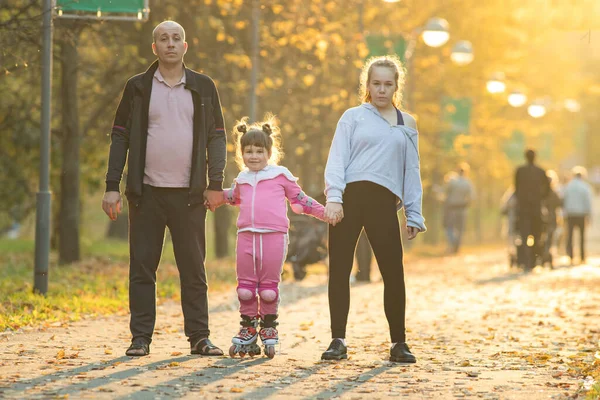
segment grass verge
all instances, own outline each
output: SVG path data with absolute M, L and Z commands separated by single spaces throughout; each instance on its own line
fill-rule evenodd
M 128 277 L 127 244 L 122 242 L 103 242 L 84 250 L 85 255 L 83 261 L 70 265 L 57 265 L 55 254 L 51 255 L 49 270 L 49 284 L 48 293 L 44 296 L 33 292 L 34 260 L 34 243 L 26 240 L 0 240 L 0 332 L 19 329 L 28 326 L 48 326 L 64 323 L 98 315 L 128 313 Z M 180 300 L 179 276 L 169 245 L 165 245 L 165 253 L 157 274 L 157 297 L 159 302 L 169 299 Z M 207 263 L 207 273 L 211 291 L 229 287 L 235 283 L 235 269 L 233 260 L 220 260 Z

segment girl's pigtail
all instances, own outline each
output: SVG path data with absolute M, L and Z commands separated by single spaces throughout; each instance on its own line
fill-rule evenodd
M 271 124 L 266 123 L 262 125 L 262 129 L 266 134 L 270 136 L 272 133 L 272 129 L 270 125 Z

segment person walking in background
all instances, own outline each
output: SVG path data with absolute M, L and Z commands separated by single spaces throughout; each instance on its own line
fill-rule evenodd
M 255 355 L 260 354 L 260 348 L 256 343 L 259 336 L 265 347 L 265 354 L 272 359 L 275 354 L 275 346 L 278 342 L 278 305 L 280 300 L 279 285 L 288 247 L 288 233 L 290 221 L 287 216 L 286 198 L 290 202 L 292 210 L 298 214 L 308 214 L 322 220 L 324 219 L 324 207 L 319 203 L 305 194 L 298 184 L 297 180 L 287 168 L 277 165 L 282 156 L 279 130 L 271 117 L 265 123 L 255 123 L 248 127 L 244 119 L 235 127 L 240 136 L 236 141 L 236 160 L 241 170 L 232 187 L 223 192 L 225 203 L 240 207 L 237 223 L 238 232 L 236 253 L 237 293 L 240 305 L 241 325 L 239 333 L 233 337 L 229 352 L 230 356 L 250 354 Z
M 552 250 L 556 237 L 557 230 L 562 218 L 561 210 L 562 200 L 560 196 L 559 179 L 557 173 L 553 170 L 547 170 L 547 176 L 549 180 L 549 190 L 548 195 L 544 198 L 543 203 L 546 212 L 545 216 L 546 222 L 546 237 L 543 256 L 546 261 L 552 261 Z
M 578 166 L 573 169 L 573 178 L 564 189 L 564 197 L 563 204 L 567 227 L 567 241 L 566 250 L 572 266 L 573 264 L 573 233 L 575 228 L 579 229 L 580 249 L 580 257 L 581 263 L 585 263 L 586 256 L 585 251 L 585 230 L 590 218 L 592 214 L 592 209 L 593 191 L 591 185 L 587 183 L 584 179 L 586 172 L 585 168 Z
M 392 342 L 390 361 L 412 363 L 417 361 L 406 343 L 405 314 L 406 300 L 402 243 L 397 211 L 404 206 L 407 222 L 408 240 L 414 239 L 418 233 L 426 230 L 422 213 L 422 190 L 416 121 L 411 115 L 399 110 L 405 74 L 399 59 L 393 55 L 371 58 L 364 66 L 360 81 L 362 105 L 346 110 L 338 122 L 327 161 L 325 179 L 327 201 L 325 215 L 331 222 L 329 233 L 329 248 L 330 260 L 328 290 L 332 341 L 321 357 L 325 360 L 338 360 L 347 358 L 346 329 L 350 303 L 350 278 L 357 241 L 364 228 L 373 249 L 384 283 L 384 305 Z
M 524 264 L 526 271 L 532 270 L 536 263 L 536 255 L 541 253 L 544 249 L 540 247 L 540 241 L 542 229 L 542 203 L 548 194 L 550 189 L 549 181 L 544 170 L 535 164 L 535 159 L 536 155 L 534 150 L 529 149 L 525 151 L 526 164 L 517 168 L 515 175 L 515 192 L 518 208 L 517 225 L 519 234 L 524 247 L 523 255 L 524 259 L 519 261 Z
M 507 241 L 509 256 L 510 254 L 510 265 L 512 266 L 517 264 L 517 255 L 515 247 L 515 240 L 517 233 L 517 218 L 518 208 L 516 196 L 514 189 L 512 186 L 506 190 L 501 199 L 500 211 L 502 215 L 506 217 L 503 226 L 502 232 Z
M 448 243 L 448 253 L 453 254 L 459 251 L 462 239 L 468 207 L 471 203 L 474 196 L 474 190 L 471 182 L 467 177 L 470 166 L 466 163 L 460 163 L 456 176 L 450 178 L 447 184 L 445 192 L 444 213 L 444 226 Z
M 206 209 L 204 203 L 207 199 L 212 210 L 223 202 L 222 185 L 226 160 L 226 138 L 220 100 L 213 79 L 184 67 L 183 58 L 188 48 L 183 27 L 174 21 L 165 21 L 156 26 L 153 32 L 152 50 L 158 59 L 146 71 L 128 80 L 114 119 L 102 209 L 114 221 L 123 206 L 119 186 L 126 161 L 128 165 L 126 193 L 129 206 L 129 233 L 130 255 L 129 292 L 131 343 L 125 354 L 129 356 L 145 356 L 149 354 L 156 318 L 156 275 L 162 252 L 166 227 L 170 230 L 181 283 L 181 300 L 184 319 L 184 331 L 190 343 L 192 354 L 211 355 L 223 355 L 222 351 L 209 341 L 208 288 L 204 263 L 206 251 L 205 229 Z

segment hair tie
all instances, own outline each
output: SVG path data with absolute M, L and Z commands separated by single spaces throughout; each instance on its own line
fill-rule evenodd
M 238 132 L 245 133 L 247 132 L 247 128 L 246 124 L 239 124 L 237 127 Z

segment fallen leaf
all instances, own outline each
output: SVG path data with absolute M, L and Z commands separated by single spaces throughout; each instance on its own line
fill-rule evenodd
M 230 389 L 230 392 L 235 393 L 242 393 L 244 390 L 242 388 L 234 387 Z
M 59 360 L 64 358 L 65 356 L 65 351 L 61 349 L 57 354 L 55 358 Z
M 173 352 L 172 351 L 171 356 L 179 356 L 183 354 L 182 352 Z

